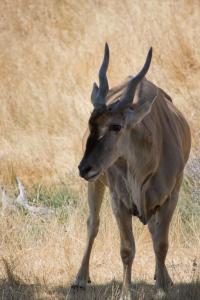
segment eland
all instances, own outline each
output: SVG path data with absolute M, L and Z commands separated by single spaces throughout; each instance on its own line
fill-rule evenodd
M 89 119 L 89 131 L 84 154 L 79 166 L 80 176 L 88 181 L 88 191 L 89 217 L 87 222 L 88 230 L 87 244 L 81 265 L 73 286 L 85 288 L 86 284 L 90 282 L 89 269 L 89 260 L 94 240 L 97 235 L 99 226 L 99 214 L 105 189 L 108 186 L 111 196 L 111 206 L 116 219 L 120 234 L 121 245 L 120 252 L 123 265 L 123 282 L 121 299 L 133 299 L 131 288 L 131 273 L 132 265 L 135 254 L 135 245 L 132 227 L 132 216 L 138 217 L 143 224 L 148 226 L 152 239 L 156 264 L 155 272 L 156 288 L 160 290 L 165 290 L 172 285 L 172 281 L 167 270 L 165 263 L 168 247 L 168 237 L 170 224 L 177 202 L 185 165 L 189 156 L 191 145 L 191 136 L 188 124 L 181 112 L 174 105 L 171 98 L 160 88 L 145 78 L 150 66 L 152 57 L 152 47 L 149 51 L 143 67 L 136 76 L 130 77 L 123 83 L 110 90 L 106 73 L 109 65 L 109 48 L 106 42 L 103 61 L 99 71 L 99 86 L 94 82 L 91 98 L 94 108 Z

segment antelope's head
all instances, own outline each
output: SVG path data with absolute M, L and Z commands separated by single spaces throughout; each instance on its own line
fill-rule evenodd
M 109 91 L 109 86 L 106 74 L 109 62 L 109 48 L 106 42 L 103 61 L 99 71 L 99 86 L 94 82 L 91 99 L 94 109 L 89 119 L 89 135 L 86 143 L 86 147 L 84 155 L 79 165 L 80 176 L 89 181 L 95 180 L 115 162 L 122 155 L 123 144 L 130 128 L 142 120 L 150 111 L 153 102 L 156 95 L 149 97 L 148 101 L 140 103 L 133 104 L 133 101 L 137 86 L 147 73 L 151 62 L 152 54 L 152 47 L 149 51 L 144 66 L 138 74 L 130 79 L 127 85 L 126 90 L 120 99 L 111 104 L 106 105 L 106 98 Z

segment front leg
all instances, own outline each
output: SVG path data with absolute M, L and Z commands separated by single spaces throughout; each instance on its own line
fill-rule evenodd
M 88 282 L 90 282 L 89 271 L 89 264 L 90 256 L 95 237 L 96 237 L 98 232 L 99 226 L 99 214 L 105 189 L 105 185 L 101 182 L 100 181 L 96 181 L 94 182 L 89 182 L 88 185 L 88 198 L 89 212 L 89 216 L 87 222 L 87 245 L 85 251 L 79 271 L 76 277 L 75 281 L 72 286 L 72 288 L 85 288 Z
M 123 282 L 122 291 L 121 295 L 120 300 L 131 300 L 133 299 L 133 295 L 131 289 L 131 273 L 132 265 L 135 254 L 135 244 L 132 229 L 132 216 L 123 204 L 124 203 L 120 202 L 118 204 L 116 208 L 116 203 L 114 199 L 113 198 L 112 202 L 113 211 L 115 215 L 117 222 L 120 234 L 121 243 L 121 247 L 120 251 L 121 257 L 123 264 Z

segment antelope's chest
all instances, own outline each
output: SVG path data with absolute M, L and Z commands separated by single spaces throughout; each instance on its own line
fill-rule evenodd
M 132 214 L 136 216 L 138 215 L 138 211 L 141 195 L 141 185 L 135 174 L 130 173 L 126 166 L 118 165 L 116 166 L 112 166 L 107 172 L 107 179 L 109 188 L 111 193 L 112 203 L 112 207 L 114 211 L 118 211 L 123 204 L 130 212 Z

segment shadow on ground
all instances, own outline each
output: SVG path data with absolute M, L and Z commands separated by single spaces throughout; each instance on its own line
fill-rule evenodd
M 10 278 L 11 279 L 0 280 L 0 300 L 37 300 L 54 299 L 62 300 L 66 299 L 73 300 L 111 300 L 119 299 L 120 292 L 121 288 L 121 284 L 119 282 L 113 281 L 109 283 L 100 285 L 90 285 L 86 291 L 82 290 L 77 291 L 73 291 L 68 287 L 57 286 L 55 287 L 50 287 L 45 284 L 27 284 L 15 278 L 14 280 Z M 192 283 L 181 283 L 177 284 L 169 291 L 168 295 L 162 298 L 164 300 L 170 300 L 168 299 L 177 300 L 200 300 L 200 282 L 194 282 Z M 151 300 L 155 299 L 155 290 L 153 285 L 147 284 L 144 282 L 139 282 L 132 287 L 137 290 L 137 295 L 136 299 L 141 300 Z

